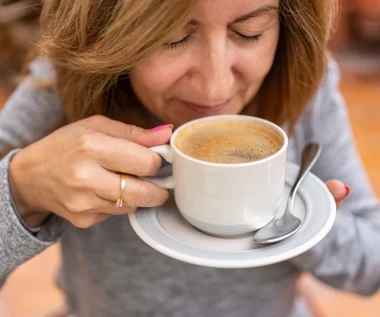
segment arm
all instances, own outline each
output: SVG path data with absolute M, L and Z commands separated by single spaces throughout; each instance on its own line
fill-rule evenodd
M 49 217 L 45 222 L 40 231 L 36 233 L 31 233 L 23 226 L 19 220 L 18 215 L 13 203 L 12 197 L 9 190 L 8 175 L 8 164 L 15 152 L 13 151 L 0 161 L 0 248 L 0 287 L 4 283 L 6 278 L 12 271 L 16 267 L 41 252 L 47 247 L 57 240 L 61 231 L 62 222 L 60 218 L 56 217 Z
M 31 75 L 25 79 L 10 98 L 0 113 L 0 150 L 1 156 L 5 156 L 0 162 L 0 280 L 0 286 L 3 284 L 8 274 L 16 267 L 40 252 L 53 243 L 61 233 L 61 219 L 57 217 L 49 217 L 45 222 L 40 231 L 35 233 L 29 231 L 21 223 L 13 202 L 8 181 L 9 162 L 18 150 L 10 150 L 23 147 L 39 139 L 57 127 L 64 119 L 63 109 L 56 96 L 45 89 L 33 88 L 33 79 L 49 80 L 53 76 L 52 71 L 47 63 L 40 59 L 34 61 L 31 65 Z
M 298 267 L 313 274 L 318 278 L 331 286 L 364 295 L 374 294 L 380 287 L 380 208 L 369 183 L 355 147 L 344 102 L 338 91 L 339 76 L 336 64 L 331 64 L 326 81 L 313 105 L 313 110 L 308 113 L 311 117 L 311 124 L 313 130 L 308 138 L 322 143 L 324 150 L 313 172 L 323 180 L 334 179 L 340 180 L 351 187 L 351 194 L 344 202 L 337 215 L 336 221 L 332 229 L 325 239 L 311 250 L 292 260 Z

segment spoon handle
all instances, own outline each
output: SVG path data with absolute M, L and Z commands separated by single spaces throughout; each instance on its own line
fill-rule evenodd
M 294 184 L 290 191 L 288 205 L 286 209 L 286 212 L 292 208 L 293 200 L 294 196 L 297 191 L 299 186 L 307 174 L 314 165 L 320 155 L 322 150 L 322 146 L 318 143 L 310 143 L 305 146 L 302 155 L 301 164 L 299 172 Z

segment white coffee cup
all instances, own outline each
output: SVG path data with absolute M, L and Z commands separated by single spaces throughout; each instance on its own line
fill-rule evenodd
M 165 178 L 148 179 L 161 186 L 169 189 L 174 188 L 175 201 L 181 214 L 189 223 L 200 230 L 213 235 L 230 237 L 243 235 L 258 229 L 272 220 L 280 203 L 284 189 L 288 140 L 286 133 L 278 126 L 269 121 L 250 116 L 236 115 L 219 115 L 199 119 L 189 122 L 179 127 L 173 134 L 170 141 L 170 145 L 163 145 L 150 148 L 172 164 L 172 175 Z M 176 139 L 181 131 L 199 124 L 212 121 L 216 122 L 220 120 L 229 120 L 245 122 L 249 122 L 275 131 L 282 139 L 282 145 L 276 153 L 262 159 L 245 163 L 230 164 L 226 163 L 216 163 L 198 160 L 181 152 L 175 144 Z

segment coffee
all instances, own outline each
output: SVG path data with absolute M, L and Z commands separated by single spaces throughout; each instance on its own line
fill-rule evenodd
M 184 154 L 199 160 L 217 163 L 225 163 L 229 164 L 238 163 L 245 163 L 260 160 L 270 156 L 279 151 L 284 142 L 282 136 L 272 128 L 258 122 L 257 123 L 229 120 L 220 120 L 209 122 L 202 122 L 196 125 L 192 125 L 180 131 L 175 141 L 176 147 Z

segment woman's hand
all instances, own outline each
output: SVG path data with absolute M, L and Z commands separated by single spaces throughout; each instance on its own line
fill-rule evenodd
M 110 216 L 132 212 L 138 207 L 151 207 L 163 204 L 168 197 L 168 191 L 152 183 L 140 179 L 137 177 L 152 176 L 157 173 L 161 165 L 161 157 L 146 147 L 164 144 L 169 140 L 172 132 L 172 126 L 168 125 L 149 130 L 143 129 L 106 118 L 102 116 L 94 116 L 66 126 L 22 150 L 15 155 L 10 165 L 10 185 L 13 198 L 17 208 L 27 225 L 34 227 L 38 225 L 52 212 L 68 220 L 77 227 L 86 228 L 104 220 Z M 120 192 L 120 177 L 118 173 L 127 173 L 126 185 L 124 193 L 124 207 L 118 208 L 114 206 Z
M 326 182 L 326 184 L 333 196 L 335 200 L 337 206 L 337 210 L 340 208 L 345 198 L 349 197 L 350 191 L 351 191 L 349 187 L 340 181 L 338 180 L 330 180 Z

